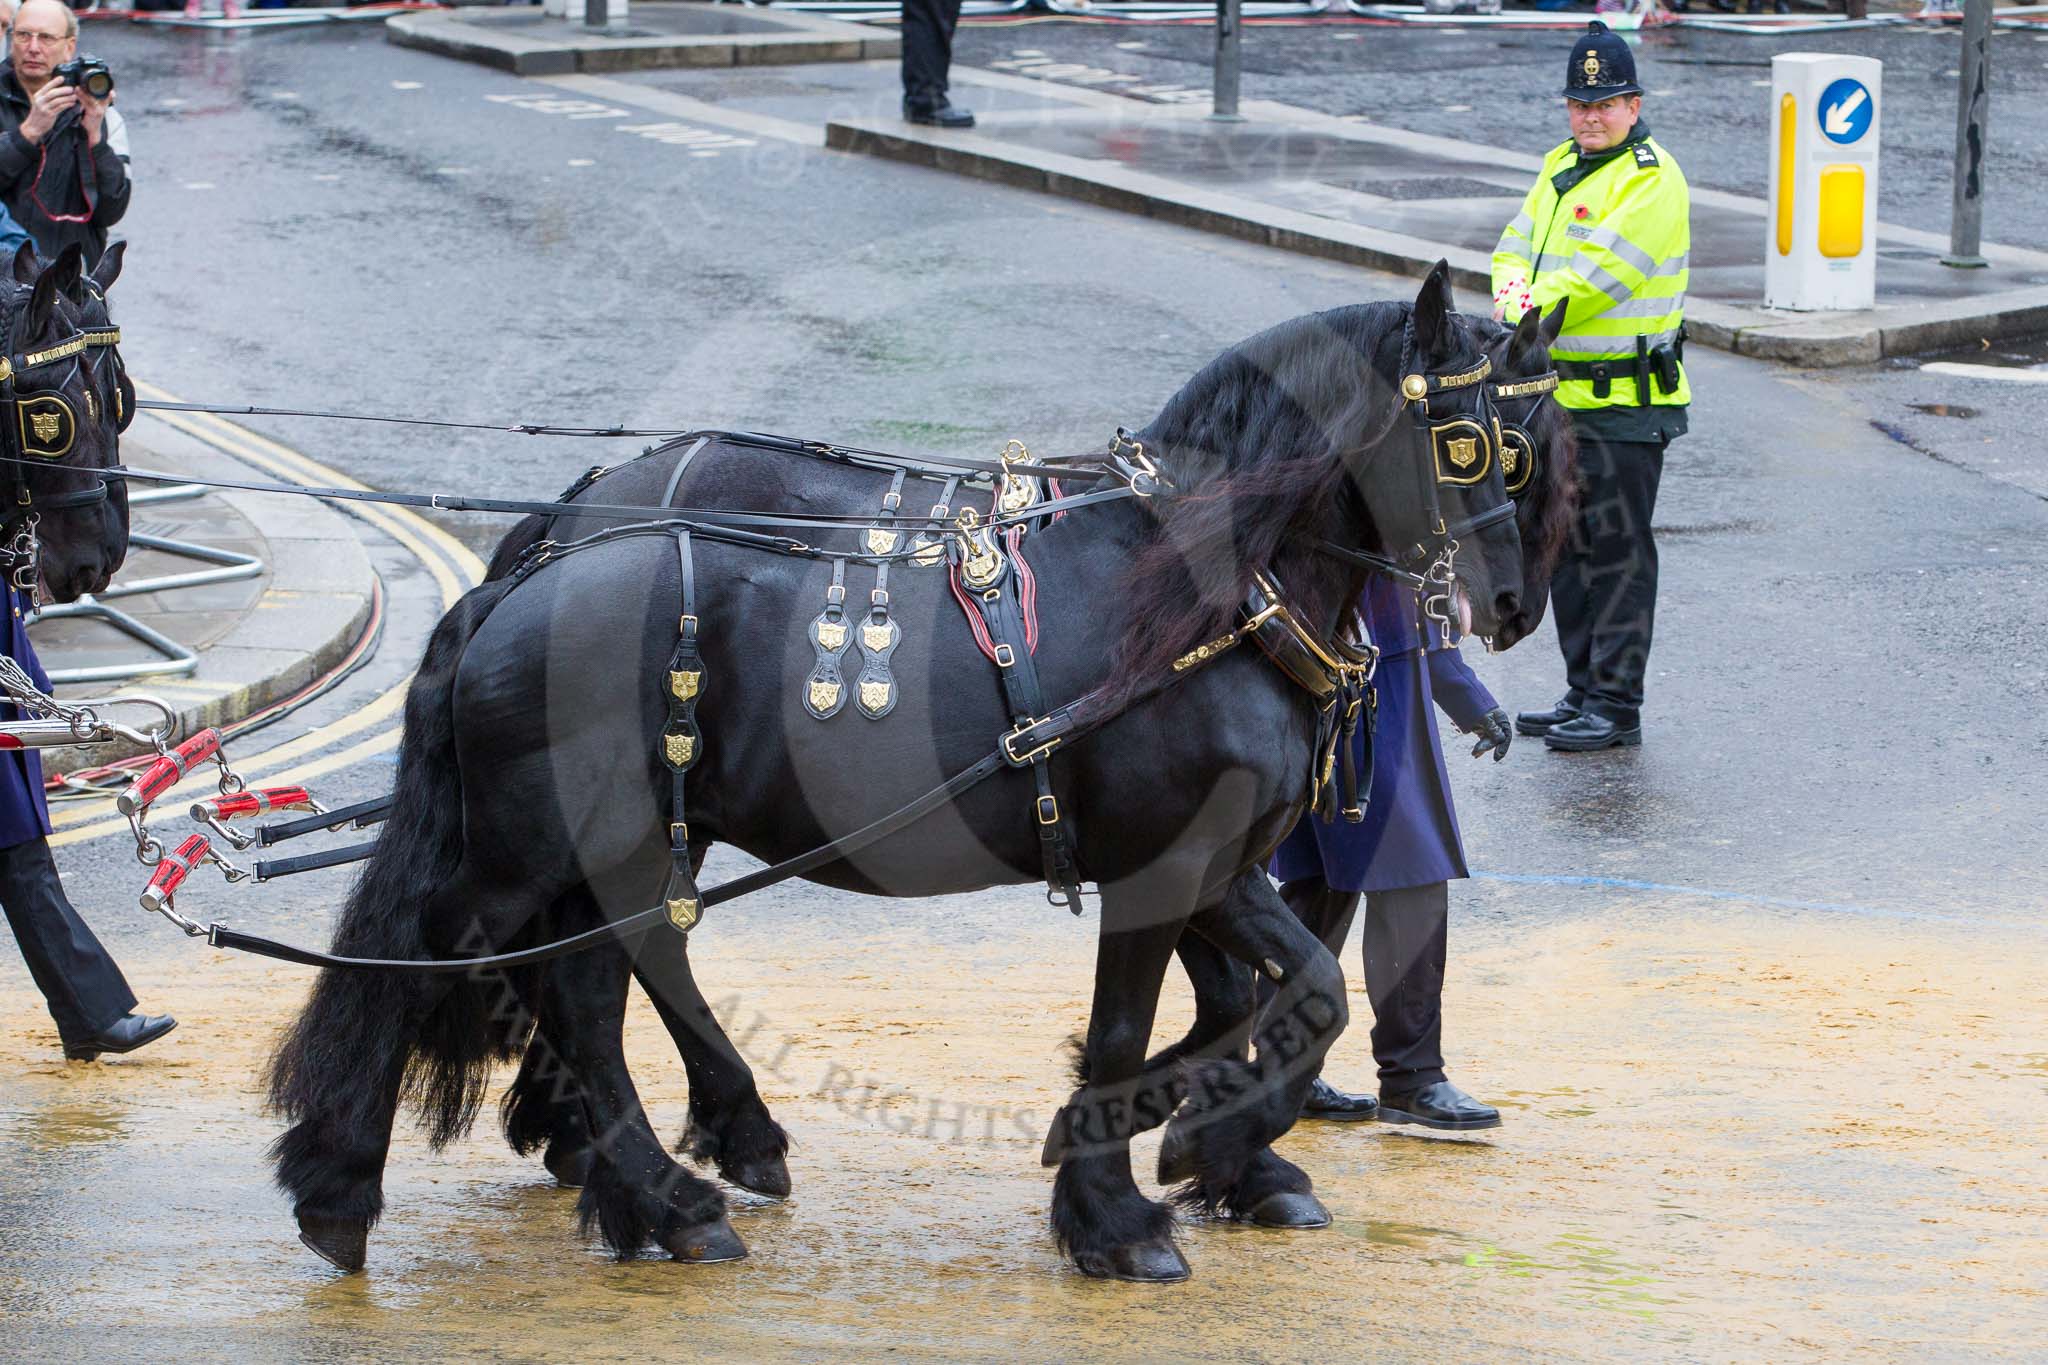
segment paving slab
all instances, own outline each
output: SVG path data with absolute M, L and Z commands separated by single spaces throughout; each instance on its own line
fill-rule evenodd
M 376 573 L 348 518 L 317 500 L 218 489 L 192 499 L 135 506 L 130 531 L 234 550 L 262 560 L 262 572 L 252 577 L 166 590 L 105 596 L 100 601 L 198 654 L 197 665 L 188 673 L 58 685 L 55 693 L 64 699 L 138 692 L 159 696 L 177 712 L 179 735 L 234 722 L 298 691 L 337 665 L 369 629 L 377 593 Z M 47 670 L 158 660 L 163 656 L 103 620 L 61 616 L 33 621 L 30 636 Z M 133 466 L 198 477 L 265 480 L 267 476 L 161 423 L 149 422 L 144 435 L 123 437 L 124 459 Z M 188 558 L 135 546 L 113 586 L 209 566 Z M 121 743 L 43 750 L 46 774 L 105 763 L 141 751 L 141 746 Z M 147 722 L 148 712 L 130 708 L 112 714 L 127 723 Z
M 1416 276 L 1446 258 L 1460 287 L 1489 293 L 1490 253 L 1503 225 L 1513 217 L 1540 161 L 1528 155 L 1257 100 L 1244 103 L 1244 122 L 1213 121 L 1200 107 L 1155 104 L 1074 89 L 1060 106 L 988 110 L 970 132 L 951 132 L 911 125 L 884 112 L 830 118 L 826 145 L 1063 196 L 1286 249 Z M 1688 334 L 1698 344 L 1810 366 L 1846 365 L 2048 330 L 2048 252 L 1990 244 L 1990 270 L 1954 270 L 1939 263 L 1946 239 L 1899 225 L 1878 224 L 1878 302 L 1868 311 L 1798 313 L 1761 307 L 1767 208 L 1761 199 L 1695 188 Z M 954 83 L 1006 87 L 1016 78 L 956 70 Z
M 547 16 L 535 7 L 470 7 L 395 15 L 385 23 L 388 41 L 529 76 L 612 72 L 658 68 L 722 67 L 860 61 L 900 57 L 901 44 L 894 33 L 811 14 L 687 1 L 631 4 L 625 30 L 596 31 L 579 22 Z

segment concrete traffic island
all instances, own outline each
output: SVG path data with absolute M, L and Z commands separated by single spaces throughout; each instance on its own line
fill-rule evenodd
M 1503 226 L 1513 217 L 1541 160 L 1526 154 L 1329 116 L 1275 102 L 1245 101 L 1243 123 L 1213 122 L 1204 106 L 1150 104 L 1090 90 L 1058 90 L 1067 107 L 989 112 L 970 133 L 945 132 L 887 117 L 835 118 L 826 125 L 826 145 L 1044 192 L 1307 254 L 1420 276 L 1439 258 L 1449 259 L 1459 288 L 1490 295 L 1490 254 Z M 1877 223 L 1877 307 L 1857 312 L 1790 312 L 1763 308 L 1765 201 L 1695 186 L 1688 313 L 1688 338 L 1696 344 L 1808 366 L 1843 366 L 2048 330 L 2048 253 L 1986 244 L 1989 270 L 1956 270 L 1941 264 L 1945 236 Z M 955 69 L 955 84 L 1014 84 L 1012 79 Z
M 395 15 L 385 23 L 388 41 L 529 76 L 611 72 L 646 69 L 849 62 L 898 58 L 902 47 L 894 32 L 807 14 L 679 0 L 647 0 L 631 5 L 626 29 L 615 32 L 592 30 L 581 22 L 546 16 L 538 6 L 466 7 Z

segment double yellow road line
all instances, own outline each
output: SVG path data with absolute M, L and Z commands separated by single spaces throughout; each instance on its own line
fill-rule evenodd
M 397 720 L 412 674 L 350 714 L 299 737 L 254 754 L 232 755 L 237 769 L 252 785 L 298 785 L 396 748 L 401 734 Z M 363 490 L 367 486 L 298 452 L 215 415 L 150 410 L 147 415 L 285 483 Z M 410 509 L 366 503 L 348 503 L 345 509 L 386 533 L 418 558 L 435 580 L 444 610 L 484 577 L 485 564 L 461 542 Z M 52 846 L 68 845 L 128 830 L 125 819 L 110 818 L 112 799 L 69 804 L 52 811 Z M 345 748 L 302 764 L 296 760 L 367 729 L 376 732 Z M 137 382 L 139 395 L 161 401 L 180 402 L 171 393 Z M 187 783 L 195 789 L 211 783 L 211 766 L 204 766 Z M 168 794 L 155 803 L 163 809 L 175 808 Z

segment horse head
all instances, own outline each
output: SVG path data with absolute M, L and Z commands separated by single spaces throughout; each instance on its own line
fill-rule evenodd
M 1517 506 L 1516 521 L 1522 548 L 1523 577 L 1520 606 L 1495 636 L 1495 647 L 1505 649 L 1536 631 L 1547 608 L 1551 576 L 1575 515 L 1577 502 L 1576 441 L 1568 412 L 1552 398 L 1557 378 L 1548 350 L 1563 326 L 1566 305 L 1560 301 L 1546 316 L 1531 308 L 1514 327 L 1499 326 L 1488 349 L 1494 372 L 1492 395 L 1502 426 L 1502 455 L 1506 485 Z
M 1353 533 L 1376 536 L 1380 552 L 1431 581 L 1424 594 L 1438 620 L 1454 618 L 1463 632 L 1493 639 L 1520 613 L 1524 574 L 1520 540 L 1505 483 L 1500 430 L 1491 399 L 1490 323 L 1458 314 L 1452 301 L 1447 262 L 1439 261 L 1426 277 L 1400 334 L 1389 333 L 1373 351 L 1372 389 L 1397 395 L 1391 417 L 1378 419 L 1384 437 L 1358 449 L 1350 471 L 1363 502 L 1367 522 Z
M 111 365 L 105 385 L 95 383 L 91 350 L 80 316 L 86 283 L 81 252 L 74 245 L 34 273 L 33 281 L 0 288 L 0 333 L 5 339 L 4 377 L 0 377 L 0 479 L 6 484 L 0 511 L 7 542 L 4 552 L 18 587 L 39 581 L 51 599 L 64 602 L 103 589 L 123 562 L 129 540 L 126 492 L 97 473 L 116 464 L 121 413 L 133 410 Z M 117 254 L 106 280 L 120 267 Z

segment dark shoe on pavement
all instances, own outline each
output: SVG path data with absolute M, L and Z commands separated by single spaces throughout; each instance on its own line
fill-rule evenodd
M 1640 722 L 1629 728 L 1596 713 L 1588 712 L 1551 729 L 1542 737 L 1545 745 L 1554 750 L 1573 752 L 1593 751 L 1614 747 L 1631 747 L 1641 745 L 1642 733 Z
M 1414 1124 L 1434 1129 L 1464 1131 L 1495 1128 L 1501 1125 L 1499 1111 L 1474 1099 L 1448 1081 L 1441 1081 L 1409 1093 L 1382 1092 L 1378 1113 L 1379 1121 L 1400 1124 Z
M 64 1042 L 64 1054 L 68 1060 L 93 1061 L 103 1053 L 122 1054 L 132 1052 L 161 1038 L 176 1027 L 176 1020 L 170 1016 L 147 1016 L 131 1012 L 98 1034 L 85 1039 Z
M 1568 699 L 1560 699 L 1551 709 L 1540 711 L 1521 712 L 1517 714 L 1515 724 L 1517 733 L 1524 736 L 1543 736 L 1555 728 L 1581 716 L 1581 709 Z
M 1373 1096 L 1339 1091 L 1319 1077 L 1313 1083 L 1300 1115 L 1302 1119 L 1342 1122 L 1355 1122 L 1373 1119 L 1379 1107 L 1379 1101 Z
M 944 96 L 934 101 L 905 99 L 903 106 L 903 116 L 909 122 L 953 129 L 972 128 L 975 123 L 974 115 L 968 111 L 952 105 Z

